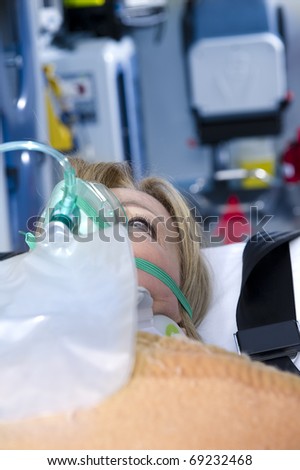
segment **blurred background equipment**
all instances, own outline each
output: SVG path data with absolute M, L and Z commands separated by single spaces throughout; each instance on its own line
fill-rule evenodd
M 121 22 L 115 14 L 115 2 L 101 0 L 95 1 L 25 0 L 6 1 L 1 3 L 1 12 L 0 65 L 1 69 L 0 98 L 3 142 L 29 139 L 47 142 L 55 148 L 68 154 L 75 153 L 91 161 L 129 161 L 137 177 L 144 171 L 144 161 L 142 149 L 142 129 L 138 92 L 138 72 L 135 45 L 131 37 L 123 35 Z M 27 248 L 18 231 L 28 231 L 28 221 L 39 215 L 55 183 L 61 176 L 46 159 L 36 153 L 32 157 L 27 151 L 4 155 L 1 161 L 1 214 L 6 227 L 0 245 L 0 251 L 7 251 L 8 247 L 15 250 L 23 250 Z
M 296 135 L 292 141 L 287 143 L 286 147 L 283 151 L 281 158 L 282 171 L 285 184 L 286 192 L 286 197 L 291 209 L 292 216 L 296 223 L 297 227 L 299 226 L 300 218 L 300 130 L 298 127 Z
M 291 229 L 300 227 L 300 181 L 291 180 L 291 170 L 297 172 L 297 131 L 300 124 L 300 65 L 300 7 L 297 0 L 104 0 L 2 0 L 0 7 L 0 85 L 1 141 L 31 139 L 48 143 L 67 154 L 78 155 L 90 161 L 128 161 L 137 177 L 150 173 L 170 179 L 187 198 L 201 216 L 209 238 L 218 228 L 210 223 L 211 215 L 227 221 L 231 211 L 229 201 L 238 201 L 238 210 L 255 231 L 257 226 L 251 219 L 251 207 L 255 207 L 259 216 L 272 215 L 267 229 Z M 0 250 L 24 248 L 17 231 L 24 229 L 30 214 L 40 212 L 55 182 L 60 176 L 47 159 L 19 153 L 2 156 L 0 168 L 0 217 L 5 222 L 0 241 Z
M 36 10 L 30 0 L 3 0 L 0 7 L 0 104 L 1 138 L 3 142 L 25 139 L 43 140 L 46 136 L 46 120 L 44 112 L 42 75 L 38 58 L 36 24 Z M 38 154 L 33 157 L 30 152 L 12 152 L 4 156 L 2 162 L 2 173 L 6 178 L 6 184 L 0 185 L 0 199 L 8 201 L 9 228 L 5 228 L 5 216 L 4 220 L 4 234 L 10 233 L 10 247 L 19 251 L 26 246 L 18 231 L 26 230 L 27 222 L 31 216 L 39 214 L 44 200 L 48 194 L 50 173 L 46 163 Z M 1 241 L 0 250 L 5 250 L 8 242 Z
M 239 190 L 239 195 L 246 205 L 245 212 L 250 212 L 250 207 L 255 204 L 255 194 L 250 190 L 278 188 L 276 155 L 271 149 L 271 136 L 279 135 L 282 131 L 282 114 L 291 99 L 287 83 L 287 67 L 283 10 L 266 0 L 200 0 L 192 0 L 187 2 L 183 20 L 183 36 L 187 59 L 187 75 L 189 83 L 189 97 L 201 143 L 212 147 L 212 172 L 209 185 L 199 189 L 208 200 L 209 212 L 218 210 L 215 194 L 221 195 L 222 200 L 227 199 L 233 191 Z M 240 138 L 240 145 L 234 144 L 235 156 L 233 151 L 232 141 Z M 224 153 L 223 148 L 225 143 L 229 143 Z
M 212 144 L 239 137 L 278 134 L 281 130 L 281 119 L 282 111 L 288 101 L 287 74 L 284 38 L 282 31 L 282 9 L 272 7 L 267 0 L 193 0 L 188 2 L 184 20 L 188 70 L 190 85 L 190 97 L 192 109 L 195 113 L 202 143 Z
M 127 26 L 134 27 L 147 27 L 156 25 L 167 20 L 166 8 L 167 6 L 167 0 L 120 0 L 115 2 L 115 9 L 117 17 L 119 18 L 122 24 Z
M 69 121 L 73 131 L 76 150 L 86 159 L 92 161 L 118 161 L 129 160 L 137 176 L 141 175 L 144 163 L 142 155 L 141 124 L 137 83 L 137 69 L 135 47 L 131 38 L 127 36 L 120 39 L 85 37 L 74 41 L 72 49 L 52 48 L 44 51 L 42 61 L 46 67 L 52 66 L 60 89 L 60 100 L 64 102 L 62 106 L 65 120 Z
M 69 35 L 74 33 L 83 32 L 88 32 L 98 37 L 111 37 L 116 39 L 120 37 L 121 33 L 121 29 L 118 21 L 115 15 L 115 4 L 114 0 L 62 0 L 64 11 L 64 24 L 65 30 Z

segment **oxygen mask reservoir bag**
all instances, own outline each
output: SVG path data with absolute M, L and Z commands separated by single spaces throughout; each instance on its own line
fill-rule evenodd
M 126 383 L 132 371 L 137 320 L 137 297 L 136 268 L 125 224 L 120 223 L 118 214 L 125 215 L 113 193 L 103 186 L 84 182 L 76 178 L 72 167 L 66 158 L 47 146 L 33 142 L 13 142 L 0 145 L 0 152 L 24 148 L 30 151 L 38 150 L 47 153 L 62 161 L 65 171 L 65 180 L 56 187 L 48 204 L 38 223 L 38 233 L 26 236 L 34 249 L 0 263 L 0 420 L 9 420 L 60 412 L 70 412 L 81 407 L 90 407 L 116 391 Z

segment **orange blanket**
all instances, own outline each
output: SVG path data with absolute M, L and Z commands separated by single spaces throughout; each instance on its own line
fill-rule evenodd
M 288 373 L 279 372 L 273 369 L 234 354 L 189 340 L 161 337 L 140 333 L 138 337 L 135 368 L 128 384 L 121 390 L 92 409 L 78 411 L 74 413 L 26 420 L 20 422 L 0 423 L 0 449 L 196 449 L 300 449 L 300 379 Z

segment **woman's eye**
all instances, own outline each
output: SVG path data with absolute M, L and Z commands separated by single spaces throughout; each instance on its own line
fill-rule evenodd
M 154 228 L 148 220 L 142 217 L 134 217 L 128 221 L 128 226 L 131 233 L 145 233 L 151 236 L 152 239 L 156 240 L 156 233 Z

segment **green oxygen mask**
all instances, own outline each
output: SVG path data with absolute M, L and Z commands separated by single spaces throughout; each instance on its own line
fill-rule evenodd
M 126 214 L 121 204 L 112 191 L 102 184 L 84 181 L 79 178 L 75 178 L 75 198 L 70 211 L 61 210 L 64 205 L 63 199 L 65 194 L 65 179 L 56 185 L 46 206 L 37 224 L 37 233 L 35 237 L 35 241 L 44 236 L 43 227 L 53 222 L 60 222 L 70 230 L 75 236 L 88 240 L 89 235 L 99 231 L 103 231 L 112 225 L 119 224 L 127 225 L 127 221 Z
M 56 185 L 46 206 L 36 224 L 37 229 L 35 233 L 28 232 L 24 233 L 26 242 L 31 250 L 40 241 L 44 241 L 45 233 L 44 228 L 54 222 L 59 231 L 63 226 L 80 238 L 84 238 L 98 231 L 103 231 L 107 227 L 117 224 L 127 225 L 126 213 L 120 202 L 111 190 L 102 184 L 84 181 L 76 177 L 75 171 L 67 157 L 55 149 L 45 144 L 32 141 L 14 141 L 0 144 L 0 152 L 6 152 L 19 150 L 34 151 L 49 155 L 59 162 L 64 172 L 64 179 Z M 187 313 L 192 319 L 192 310 L 188 301 L 173 279 L 162 269 L 150 262 L 136 257 L 135 262 L 138 269 L 142 270 L 155 277 L 169 287 Z
M 63 155 L 46 145 L 33 142 L 12 142 L 0 146 L 2 152 L 18 150 L 35 151 L 54 157 L 64 168 L 64 179 L 56 185 L 47 204 L 27 240 L 33 249 L 3 261 L 0 265 L 0 420 L 17 420 L 58 413 L 73 413 L 79 409 L 90 408 L 125 385 L 131 377 L 135 356 L 137 322 L 137 279 L 131 244 L 129 239 L 125 214 L 120 203 L 113 193 L 103 185 L 83 181 L 76 176 L 70 161 Z
M 25 150 L 30 152 L 35 151 L 53 157 L 63 168 L 64 179 L 56 185 L 44 210 L 35 224 L 37 229 L 34 234 L 30 232 L 24 233 L 26 242 L 32 250 L 38 241 L 43 241 L 44 233 L 43 228 L 53 222 L 59 222 L 71 232 L 79 237 L 83 237 L 117 223 L 127 223 L 126 215 L 122 206 L 114 194 L 106 187 L 103 184 L 84 181 L 76 177 L 75 171 L 67 157 L 55 149 L 45 144 L 32 141 L 16 141 L 0 144 L 0 152 L 8 152 L 12 151 Z

